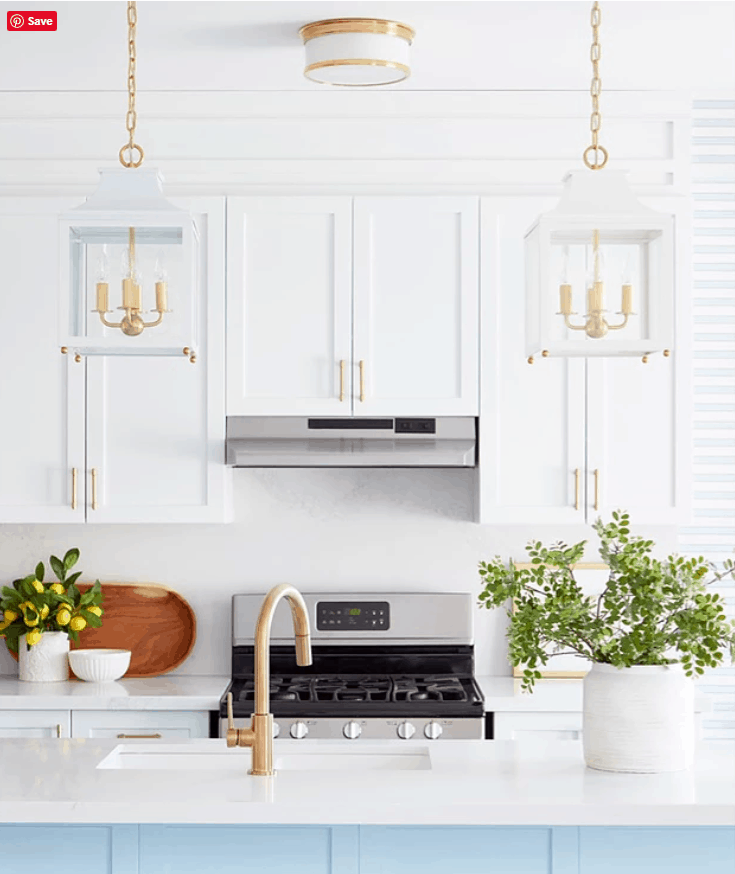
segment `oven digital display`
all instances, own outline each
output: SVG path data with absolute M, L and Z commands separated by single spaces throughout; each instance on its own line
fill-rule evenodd
M 317 603 L 316 612 L 316 626 L 318 631 L 342 631 L 346 632 L 363 631 L 387 631 L 390 626 L 390 611 L 388 602 L 347 602 L 339 601 L 329 602 L 323 601 Z

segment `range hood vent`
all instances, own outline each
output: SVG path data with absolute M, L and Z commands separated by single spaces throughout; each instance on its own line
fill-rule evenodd
M 325 467 L 357 468 L 362 467 L 473 467 L 476 463 L 476 419 L 469 417 L 418 418 L 388 418 L 227 417 L 226 464 L 236 467 L 266 468 L 279 467 L 314 468 Z

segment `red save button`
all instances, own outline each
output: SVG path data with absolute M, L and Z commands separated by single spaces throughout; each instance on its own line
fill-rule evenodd
M 56 31 L 57 27 L 57 15 L 56 11 L 38 12 L 9 11 L 7 14 L 7 31 Z

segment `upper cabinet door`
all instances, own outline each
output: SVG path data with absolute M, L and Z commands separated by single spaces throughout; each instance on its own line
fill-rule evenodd
M 198 198 L 186 202 L 196 215 L 207 257 L 199 296 L 200 322 L 204 327 L 195 365 L 185 357 L 88 357 L 87 362 L 87 443 L 86 514 L 88 522 L 219 522 L 228 520 L 229 471 L 224 464 L 224 352 L 221 341 L 224 330 L 224 200 L 217 198 Z
M 585 368 L 584 359 L 539 358 L 529 366 L 525 350 L 524 234 L 538 214 L 551 208 L 555 198 L 482 198 L 482 298 L 481 425 L 479 435 L 479 521 L 486 524 L 585 524 Z
M 608 521 L 614 509 L 630 510 L 631 524 L 677 524 L 684 507 L 682 491 L 686 483 L 680 458 L 682 447 L 677 445 L 677 421 L 678 409 L 675 374 L 677 362 L 675 356 L 651 355 L 646 365 L 639 358 L 591 359 L 587 361 L 587 431 L 588 435 L 587 468 L 588 521 L 601 516 Z
M 61 355 L 57 335 L 59 280 L 59 214 L 77 203 L 68 199 L 4 198 L 0 204 L 0 260 L 2 264 L 2 315 L 5 332 L 0 348 L 0 408 L 3 425 L 0 431 L 0 522 L 14 523 L 83 522 L 84 518 L 82 487 L 84 472 L 84 363 L 76 363 L 70 355 Z
M 351 415 L 352 223 L 350 197 L 258 197 L 228 199 L 227 415 Z
M 473 197 L 406 196 L 402 197 L 357 197 L 354 202 L 354 292 L 353 399 L 355 415 L 417 416 L 478 415 L 478 233 L 478 199 Z

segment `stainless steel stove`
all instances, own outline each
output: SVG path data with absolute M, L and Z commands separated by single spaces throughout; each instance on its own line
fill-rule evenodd
M 276 613 L 272 626 L 270 660 L 271 668 L 270 702 L 277 736 L 304 739 L 343 739 L 351 741 L 397 738 L 458 739 L 484 737 L 483 697 L 474 677 L 474 651 L 472 627 L 472 600 L 470 594 L 398 594 L 302 593 L 308 609 L 312 632 L 313 664 L 305 668 L 296 666 L 290 615 L 284 604 Z M 220 706 L 220 737 L 226 734 L 225 701 L 227 692 L 232 692 L 236 728 L 246 727 L 253 710 L 255 625 L 263 595 L 237 595 L 233 597 L 233 677 Z

